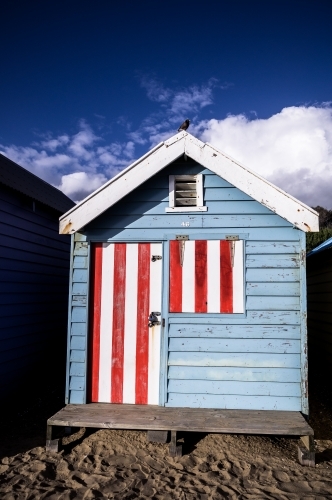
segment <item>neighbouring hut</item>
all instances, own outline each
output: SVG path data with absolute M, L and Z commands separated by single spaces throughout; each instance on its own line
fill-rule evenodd
M 307 282 L 308 304 L 308 332 L 309 354 L 310 359 L 321 366 L 332 367 L 332 237 L 318 246 L 307 254 Z
M 4 156 L 0 154 L 0 297 L 1 322 L 0 327 L 0 394 L 2 399 L 9 398 L 19 400 L 26 391 L 27 380 L 40 384 L 44 377 L 41 367 L 59 364 L 59 352 L 63 357 L 66 334 L 70 252 L 70 238 L 58 234 L 58 221 L 61 214 L 73 207 L 74 203 L 60 191 Z
M 292 434 L 306 436 L 306 446 L 312 453 L 312 432 L 302 415 L 308 415 L 305 244 L 306 231 L 318 231 L 318 214 L 314 211 L 212 146 L 201 142 L 184 131 L 157 146 L 61 217 L 60 233 L 72 235 L 71 278 L 70 288 L 66 400 L 68 405 L 48 421 L 48 448 L 57 447 L 52 435 L 53 425 L 146 429 L 150 439 L 166 439 L 167 431 L 171 431 L 171 453 L 180 453 L 175 431 L 227 432 L 265 434 Z

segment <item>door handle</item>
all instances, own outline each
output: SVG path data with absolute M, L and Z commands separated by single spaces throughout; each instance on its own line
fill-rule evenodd
M 150 328 L 154 326 L 161 325 L 161 323 L 158 319 L 158 316 L 161 316 L 161 313 L 159 312 L 151 312 L 148 318 L 148 324 L 149 328 Z

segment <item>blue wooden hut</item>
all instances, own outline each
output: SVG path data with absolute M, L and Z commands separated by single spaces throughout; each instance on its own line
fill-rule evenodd
M 70 238 L 58 234 L 58 219 L 61 214 L 73 207 L 74 202 L 57 189 L 26 170 L 4 156 L 0 155 L 0 307 L 1 314 L 0 333 L 0 395 L 2 399 L 14 396 L 20 402 L 23 388 L 30 376 L 35 375 L 34 383 L 40 384 L 41 368 L 46 365 L 55 367 L 59 360 L 58 354 L 65 346 L 69 270 Z M 14 391 L 21 391 L 19 395 Z
M 313 431 L 306 423 L 302 415 L 308 415 L 305 244 L 306 231 L 318 231 L 318 214 L 314 211 L 214 147 L 198 140 L 186 132 L 180 132 L 152 150 L 60 218 L 60 233 L 72 235 L 71 276 L 69 314 L 66 407 L 49 420 L 49 444 L 52 425 L 65 425 L 144 429 L 159 431 L 172 430 L 172 450 L 176 450 L 176 430 L 312 435 Z

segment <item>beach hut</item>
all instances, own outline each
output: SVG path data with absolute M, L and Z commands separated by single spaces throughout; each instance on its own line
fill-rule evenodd
M 332 363 L 332 237 L 327 240 L 308 253 L 307 258 L 307 281 L 308 303 L 308 338 L 310 359 L 318 362 L 320 367 L 324 367 L 331 371 Z
M 67 305 L 69 274 L 70 238 L 58 234 L 58 220 L 60 215 L 73 207 L 74 203 L 60 191 L 4 156 L 0 154 L 0 309 L 1 313 L 0 336 L 0 396 L 2 401 L 7 398 L 21 402 L 28 380 L 31 386 L 37 385 L 44 376 L 43 368 L 47 365 L 49 369 L 59 366 L 60 353 L 64 358 L 66 341 Z
M 56 425 L 102 427 L 128 429 L 146 429 L 150 439 L 164 439 L 167 431 L 171 431 L 171 453 L 179 453 L 176 432 L 183 431 L 304 435 L 307 446 L 311 450 L 313 432 L 302 415 L 308 416 L 305 248 L 306 231 L 318 231 L 318 214 L 311 209 L 211 145 L 203 143 L 184 131 L 157 146 L 60 218 L 60 233 L 73 235 L 69 313 L 66 407 L 48 421 L 48 446 L 53 447 L 52 427 Z

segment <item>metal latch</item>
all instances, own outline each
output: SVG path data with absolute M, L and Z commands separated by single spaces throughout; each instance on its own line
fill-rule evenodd
M 152 262 L 156 262 L 157 260 L 161 260 L 162 258 L 162 256 L 160 255 L 153 255 L 151 259 Z
M 176 239 L 179 243 L 180 260 L 180 264 L 182 268 L 183 266 L 184 257 L 185 247 L 185 242 L 189 240 L 189 235 L 176 235 Z
M 159 312 L 151 312 L 148 318 L 149 323 L 148 324 L 149 328 L 153 327 L 154 326 L 161 325 L 161 322 L 158 320 L 158 316 L 161 316 L 161 313 Z

